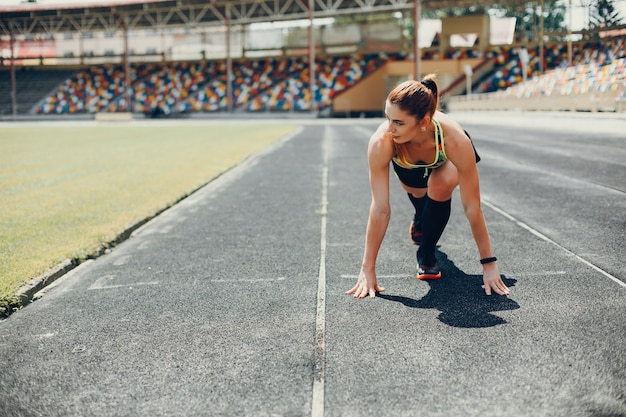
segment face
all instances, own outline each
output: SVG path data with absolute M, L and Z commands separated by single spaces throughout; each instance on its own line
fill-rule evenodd
M 385 108 L 385 112 L 388 123 L 387 131 L 391 136 L 394 142 L 399 144 L 406 143 L 410 141 L 417 136 L 420 127 L 416 121 L 415 117 L 400 109 L 398 106 L 387 101 Z

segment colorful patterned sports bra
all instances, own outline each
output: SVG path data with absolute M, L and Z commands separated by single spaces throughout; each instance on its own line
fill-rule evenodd
M 446 163 L 448 159 L 445 153 L 445 149 L 442 129 L 438 121 L 433 118 L 433 120 L 435 127 L 435 134 L 436 150 L 435 159 L 432 163 L 428 164 L 422 161 L 419 161 L 415 164 L 403 164 L 397 157 L 397 155 L 392 158 L 393 163 L 401 167 L 409 169 L 416 169 L 421 168 L 434 169 L 439 167 Z

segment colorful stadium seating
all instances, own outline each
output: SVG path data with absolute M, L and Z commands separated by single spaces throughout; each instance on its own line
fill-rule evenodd
M 490 79 L 482 85 L 479 92 L 491 92 L 506 89 L 523 81 L 522 65 L 519 57 L 517 48 L 509 47 L 493 47 L 489 49 L 488 56 L 493 59 L 496 65 L 494 73 Z M 604 42 L 589 42 L 582 46 L 575 44 L 573 48 L 573 59 L 572 66 L 594 63 L 599 66 L 608 64 L 619 58 L 624 56 L 625 43 L 624 38 L 619 38 Z M 562 43 L 547 46 L 544 51 L 544 66 L 546 70 L 567 67 L 568 63 L 567 45 Z M 538 50 L 534 48 L 528 51 L 530 59 L 527 78 L 541 75 L 540 63 Z
M 597 62 L 581 63 L 574 66 L 554 69 L 540 76 L 534 76 L 526 82 L 519 84 L 497 93 L 501 97 L 513 96 L 518 98 L 525 97 L 595 93 L 610 91 L 615 91 L 626 81 L 626 58 L 620 58 L 603 65 Z
M 64 83 L 36 109 L 36 113 L 94 113 L 102 111 L 128 111 L 165 114 L 187 112 L 209 112 L 226 110 L 227 75 L 224 61 L 180 62 L 133 64 L 130 72 L 132 108 L 127 108 L 121 65 L 106 65 L 92 66 L 78 72 Z M 491 77 L 482 84 L 480 92 L 489 92 L 503 90 L 505 94 L 529 95 L 584 91 L 595 88 L 612 89 L 624 78 L 624 45 L 624 38 L 602 43 L 596 42 L 574 47 L 574 66 L 567 67 L 567 46 L 563 44 L 551 45 L 544 50 L 544 67 L 555 70 L 546 78 L 540 78 L 540 64 L 536 48 L 529 51 L 530 62 L 527 77 L 530 82 L 520 85 L 524 78 L 517 48 L 499 46 L 490 48 L 486 55 L 497 64 Z M 310 109 L 310 71 L 307 57 L 287 57 L 283 58 L 246 59 L 234 61 L 232 82 L 233 106 L 237 111 L 302 111 Z M 332 56 L 317 59 L 315 63 L 316 82 L 315 101 L 319 109 L 329 106 L 337 94 L 353 85 L 388 61 L 405 59 L 404 54 L 379 54 Z M 448 50 L 445 54 L 446 59 L 461 59 L 481 56 L 480 51 L 470 48 Z M 422 59 L 437 59 L 437 53 L 423 51 Z

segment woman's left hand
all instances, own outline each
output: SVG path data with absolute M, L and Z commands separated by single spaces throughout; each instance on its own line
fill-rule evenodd
M 357 282 L 357 284 L 351 289 L 345 292 L 348 294 L 354 294 L 353 297 L 356 298 L 363 298 L 369 295 L 372 299 L 375 297 L 377 292 L 384 292 L 384 288 L 383 288 L 378 285 L 375 271 L 366 271 L 365 268 L 361 268 Z
M 496 264 L 494 262 L 489 264 L 485 264 L 483 268 L 483 287 L 485 291 L 486 295 L 491 295 L 493 290 L 497 294 L 507 296 L 511 293 L 507 286 L 503 282 Z

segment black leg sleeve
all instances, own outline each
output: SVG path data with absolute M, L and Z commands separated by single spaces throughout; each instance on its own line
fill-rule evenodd
M 451 199 L 446 201 L 441 202 L 433 200 L 429 197 L 426 197 L 427 200 L 424 206 L 421 220 L 422 236 L 422 242 L 417 254 L 418 265 L 434 266 L 436 262 L 435 253 L 436 246 L 448 222 L 451 211 Z
M 424 197 L 418 198 L 414 197 L 411 193 L 407 193 L 410 200 L 415 209 L 415 213 L 414 220 L 415 225 L 419 230 L 419 225 L 423 211 L 423 209 L 427 199 L 427 195 L 422 196 Z

